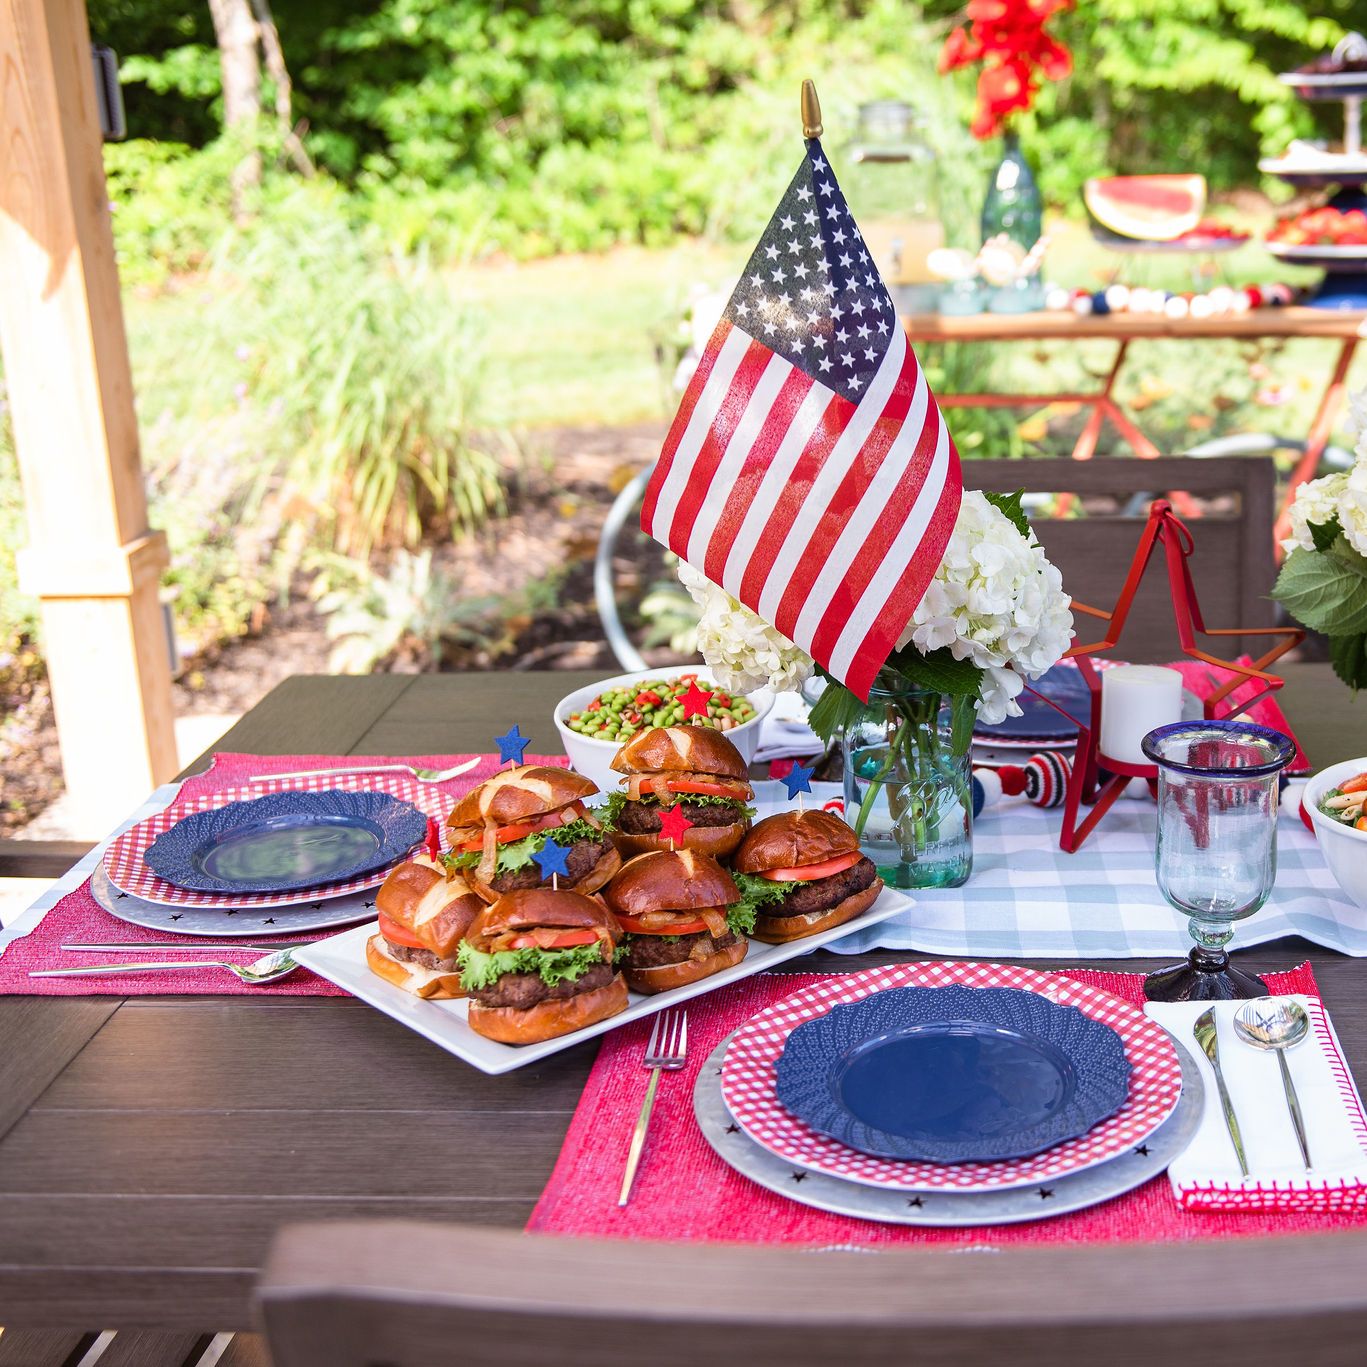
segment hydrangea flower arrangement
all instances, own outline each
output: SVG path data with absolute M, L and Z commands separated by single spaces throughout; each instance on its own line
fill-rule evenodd
M 1354 467 L 1302 484 L 1290 509 L 1291 536 L 1282 543 L 1287 556 L 1272 593 L 1298 622 L 1329 637 L 1332 668 L 1353 690 L 1367 686 L 1367 391 L 1362 391 L 1351 400 L 1352 421 L 1357 437 Z
M 975 716 L 990 724 L 1021 713 L 1016 699 L 1027 679 L 1037 678 L 1061 658 L 1072 639 L 1071 601 L 1025 519 L 1019 495 L 999 496 L 965 490 L 953 534 L 937 572 L 880 674 L 878 687 L 892 693 L 918 689 L 951 699 L 955 753 L 967 751 Z M 741 692 L 767 685 L 779 691 L 797 690 L 818 667 L 805 652 L 690 566 L 680 563 L 680 579 L 701 610 L 698 647 L 723 686 Z M 872 709 L 833 679 L 812 711 L 811 726 L 828 741 L 841 727 L 853 725 Z

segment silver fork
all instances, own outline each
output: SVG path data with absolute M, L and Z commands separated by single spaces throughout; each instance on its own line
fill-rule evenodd
M 430 783 L 440 783 L 470 771 L 480 763 L 481 757 L 477 756 L 447 769 L 434 769 L 405 764 L 381 764 L 352 766 L 256 775 L 248 779 L 249 783 L 264 782 L 273 779 L 296 779 L 318 777 L 338 777 L 358 774 L 398 772 L 411 774 L 420 781 Z
M 643 1060 L 644 1066 L 652 1070 L 645 1099 L 630 1143 L 618 1205 L 623 1208 L 628 1204 L 638 1169 L 652 1113 L 661 1071 L 679 1071 L 685 1064 L 687 1045 L 687 1017 L 685 1011 L 666 1009 L 655 1016 L 652 1029 Z

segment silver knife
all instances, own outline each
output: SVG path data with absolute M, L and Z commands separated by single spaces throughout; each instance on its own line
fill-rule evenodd
M 59 949 L 70 952 L 180 952 L 199 953 L 205 951 L 229 951 L 268 952 L 279 950 L 303 948 L 314 941 L 307 940 L 258 942 L 251 939 L 225 942 L 145 942 L 81 943 L 62 944 Z
M 1249 1172 L 1238 1121 L 1223 1075 L 1218 1054 L 1218 1041 L 1214 1010 L 1210 1008 L 1200 1015 L 1194 1025 L 1194 1037 L 1212 1064 L 1226 1124 L 1243 1176 L 1247 1177 Z

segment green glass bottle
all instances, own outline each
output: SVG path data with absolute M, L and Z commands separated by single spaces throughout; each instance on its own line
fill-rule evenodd
M 1018 136 L 1009 130 L 1005 135 L 1004 155 L 992 173 L 982 211 L 981 224 L 983 242 L 1003 233 L 1027 251 L 1035 245 L 1042 233 L 1042 200 L 1032 169 L 1021 150 Z

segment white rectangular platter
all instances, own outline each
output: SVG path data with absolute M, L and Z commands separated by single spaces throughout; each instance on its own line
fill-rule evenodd
M 385 981 L 367 968 L 364 949 L 367 939 L 376 932 L 374 921 L 309 945 L 294 955 L 298 962 L 475 1067 L 489 1074 L 506 1073 L 656 1012 L 779 965 L 821 947 L 859 928 L 887 919 L 913 904 L 910 896 L 886 887 L 872 908 L 853 921 L 806 938 L 775 946 L 752 940 L 746 957 L 738 964 L 691 985 L 650 996 L 631 993 L 627 1010 L 605 1021 L 558 1038 L 523 1046 L 506 1045 L 477 1034 L 467 1025 L 468 1005 L 465 1000 L 426 1001 Z

